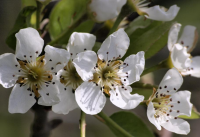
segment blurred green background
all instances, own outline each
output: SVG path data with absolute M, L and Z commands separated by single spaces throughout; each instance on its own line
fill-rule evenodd
M 8 113 L 8 100 L 11 89 L 5 89 L 0 85 L 0 137 L 26 137 L 30 136 L 30 128 L 33 118 L 33 114 L 30 110 L 27 114 L 12 114 Z M 199 34 L 200 34 L 200 0 L 151 0 L 155 4 L 159 4 L 168 8 L 171 4 L 176 4 L 181 8 L 179 13 L 175 20 L 183 25 L 193 25 L 197 27 Z M 5 43 L 6 36 L 7 36 L 9 31 L 12 27 L 17 16 L 22 6 L 20 0 L 0 0 L 0 19 L 1 23 L 0 28 L 0 54 L 8 52 L 13 52 Z M 52 132 L 51 137 L 79 137 L 79 124 L 80 110 L 76 109 L 67 115 L 60 115 L 50 112 L 49 119 L 56 118 L 60 118 L 65 122 L 61 125 Z M 104 125 L 97 120 L 92 116 L 87 116 L 87 137 L 114 137 L 114 134 Z M 191 100 L 198 110 L 200 110 L 200 103 L 199 99 L 200 95 L 200 89 L 199 82 L 200 84 L 200 79 L 195 78 L 191 77 L 184 77 L 184 83 L 181 89 L 188 90 L 192 91 L 192 98 Z M 147 60 L 146 67 L 154 65 L 164 59 L 169 55 L 167 47 L 163 49 L 151 59 Z M 145 81 L 146 81 L 151 83 L 159 84 L 159 83 L 167 70 L 160 70 L 151 75 L 147 75 Z M 191 133 L 186 137 L 199 137 L 200 135 L 199 124 L 200 126 L 200 119 L 198 120 L 188 120 L 191 125 Z M 145 108 L 140 106 L 135 109 L 130 111 L 135 113 L 144 120 L 144 121 L 150 128 L 155 129 L 155 128 L 148 120 L 146 116 Z M 107 114 L 110 115 L 117 111 L 121 111 L 120 109 L 111 104 L 109 99 L 103 111 Z M 193 56 L 200 55 L 200 42 L 199 40 L 197 46 L 192 53 Z M 179 137 L 182 135 L 175 135 L 174 133 L 173 137 Z M 150 79 L 149 81 L 146 79 Z

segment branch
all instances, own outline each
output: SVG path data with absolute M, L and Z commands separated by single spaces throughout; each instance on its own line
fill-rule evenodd
M 48 112 L 47 108 L 51 108 L 49 107 L 47 107 L 41 106 L 36 103 L 32 108 L 32 109 L 34 113 L 35 114 L 33 123 L 31 129 L 31 137 L 49 137 L 50 134 L 52 129 L 56 128 L 56 127 L 62 123 L 62 120 L 58 119 L 55 119 L 48 122 L 47 116 L 48 118 Z

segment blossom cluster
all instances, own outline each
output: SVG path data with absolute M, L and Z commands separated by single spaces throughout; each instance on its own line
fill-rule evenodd
M 144 96 L 136 93 L 132 95 L 132 84 L 139 81 L 145 67 L 145 52 L 141 51 L 136 54 L 123 58 L 129 48 L 130 40 L 126 32 L 121 28 L 107 37 L 103 42 L 96 54 L 93 50 L 96 40 L 96 36 L 92 34 L 88 33 L 73 32 L 69 39 L 66 49 L 56 48 L 49 45 L 44 45 L 44 41 L 36 29 L 30 28 L 21 29 L 15 36 L 17 41 L 15 54 L 7 53 L 0 55 L 0 83 L 3 87 L 8 88 L 13 87 L 12 91 L 9 98 L 9 104 L 8 109 L 10 113 L 25 113 L 36 103 L 45 106 L 52 106 L 52 111 L 59 114 L 67 114 L 74 109 L 79 108 L 87 114 L 95 115 L 101 112 L 106 103 L 107 97 L 116 106 L 122 109 L 128 110 L 136 108 L 141 103 L 145 101 L 147 105 L 147 116 L 150 122 L 156 126 L 159 131 L 162 127 L 172 132 L 180 134 L 188 134 L 190 131 L 190 126 L 188 122 L 177 117 L 181 115 L 191 116 L 192 105 L 190 101 L 191 95 L 190 91 L 177 91 L 181 86 L 183 82 L 182 76 L 189 75 L 200 78 L 200 57 L 191 57 L 190 53 L 197 42 L 197 34 L 195 26 L 186 26 L 181 36 L 178 41 L 178 35 L 181 24 L 177 23 L 170 28 L 168 39 L 168 48 L 170 52 L 171 69 L 168 70 L 157 89 L 153 89 L 153 93 L 147 101 L 144 100 Z M 143 15 L 147 18 L 162 21 L 169 21 L 174 19 L 180 9 L 175 5 L 171 7 L 166 11 L 158 6 L 147 8 L 148 3 L 143 0 L 136 0 L 132 3 L 139 15 Z M 108 8 L 112 1 L 98 0 L 90 2 L 90 9 L 96 20 L 100 22 L 116 17 L 127 0 L 117 0 L 112 8 Z M 96 8 L 98 5 L 105 5 L 104 8 Z

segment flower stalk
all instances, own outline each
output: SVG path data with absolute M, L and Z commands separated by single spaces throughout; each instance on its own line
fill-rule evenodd
M 132 135 L 130 134 L 122 128 L 110 118 L 105 114 L 102 112 L 101 112 L 97 115 L 100 116 L 105 122 L 105 124 L 112 128 L 116 129 L 117 130 L 122 134 L 127 137 L 132 137 Z
M 42 4 L 41 3 L 37 1 L 37 5 L 36 18 L 36 28 L 40 33 L 40 16 L 41 18 L 40 14 L 41 16 Z
M 122 8 L 121 11 L 116 20 L 114 23 L 114 24 L 109 33 L 109 35 L 116 31 L 119 25 L 126 15 L 127 16 L 131 11 L 131 10 L 126 3 Z
M 80 123 L 80 137 L 86 137 L 86 123 L 85 114 L 82 110 L 81 112 L 81 116 Z
M 170 68 L 170 60 L 169 59 L 171 58 L 167 58 L 167 59 L 154 66 L 147 68 L 144 70 L 141 76 L 143 76 L 147 74 L 161 69 L 166 68 Z

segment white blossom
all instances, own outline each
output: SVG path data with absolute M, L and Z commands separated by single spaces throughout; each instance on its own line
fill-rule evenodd
M 82 78 L 79 76 L 82 76 L 82 74 L 77 72 L 75 68 L 73 63 L 74 61 L 74 59 L 77 55 L 79 53 L 92 50 L 96 40 L 96 38 L 94 35 L 87 33 L 80 33 L 74 32 L 70 37 L 67 47 L 66 47 L 68 51 L 70 54 L 70 59 L 71 59 L 65 67 L 58 72 L 58 75 L 57 75 L 60 81 L 59 85 L 59 89 L 61 93 L 59 94 L 60 102 L 57 104 L 53 105 L 52 109 L 55 113 L 62 114 L 68 114 L 69 112 L 70 111 L 75 109 L 79 107 L 78 106 L 76 102 L 74 93 L 76 88 L 82 84 L 83 82 Z M 88 76 L 83 79 L 86 79 L 91 76 L 89 74 Z
M 132 0 L 133 2 L 134 7 L 138 14 L 141 15 L 145 15 L 145 17 L 153 20 L 162 21 L 170 21 L 174 19 L 178 13 L 178 12 L 180 9 L 180 8 L 176 6 L 178 5 L 175 5 L 171 6 L 167 11 L 165 8 L 161 7 L 158 5 L 148 8 L 147 6 L 151 3 L 150 2 L 146 2 L 146 0 Z
M 6 53 L 0 56 L 0 82 L 5 88 L 9 88 L 14 86 L 10 95 L 9 102 L 9 113 L 24 113 L 28 111 L 35 103 L 37 97 L 38 104 L 46 106 L 51 106 L 59 102 L 58 94 L 59 92 L 57 84 L 58 82 L 55 77 L 55 73 L 64 66 L 68 62 L 69 58 L 69 53 L 62 49 L 58 49 L 47 45 L 44 50 L 45 50 L 45 55 L 39 56 L 41 54 L 44 43 L 43 39 L 40 36 L 36 29 L 30 28 L 25 28 L 27 29 L 22 29 L 15 35 L 17 39 L 16 51 L 15 55 L 11 53 Z
M 177 23 L 173 25 L 169 32 L 168 41 L 168 48 L 170 52 L 171 61 L 174 67 L 183 75 L 190 75 L 196 77 L 200 77 L 200 56 L 192 57 L 190 54 L 190 53 L 194 48 L 196 45 L 198 39 L 198 35 L 196 29 L 196 27 L 188 25 L 184 27 L 184 28 L 183 32 L 181 36 L 178 41 L 178 36 L 181 26 L 182 25 Z
M 182 119 L 178 118 L 177 117 L 181 115 L 185 115 L 190 116 L 191 114 L 192 104 L 190 103 L 191 93 L 191 92 L 184 90 L 186 91 L 180 91 L 176 92 L 181 86 L 183 82 L 183 79 L 179 72 L 174 68 L 168 71 L 165 75 L 158 88 L 156 92 L 155 88 L 154 91 L 152 95 L 147 102 L 148 107 L 147 110 L 147 115 L 150 122 L 156 126 L 158 130 L 161 130 L 161 126 L 162 127 L 172 132 L 179 134 L 188 134 L 190 131 L 190 126 L 188 122 Z
M 119 12 L 120 14 L 121 9 L 125 4 L 127 0 L 91 0 L 91 3 L 89 5 L 89 9 L 91 13 L 93 18 L 99 22 L 102 22 L 108 20 L 113 19 L 118 16 Z
M 125 61 L 120 60 L 124 55 L 129 47 L 130 41 L 127 35 L 123 29 L 119 29 L 119 30 L 110 35 L 102 44 L 97 54 L 92 51 L 87 51 L 77 54 L 77 56 L 73 62 L 78 73 L 84 81 L 75 91 L 75 97 L 78 104 L 83 111 L 88 114 L 96 114 L 100 112 L 103 108 L 106 102 L 106 98 L 105 93 L 110 97 L 110 101 L 115 105 L 123 109 L 132 109 L 136 107 L 139 103 L 143 101 L 144 97 L 140 95 L 136 94 L 131 95 L 132 89 L 129 85 L 135 82 L 140 80 L 140 76 L 144 69 L 145 62 L 144 57 L 144 51 L 139 52 L 135 55 L 131 55 L 124 60 Z

